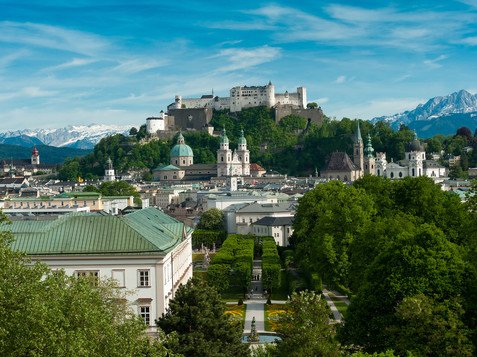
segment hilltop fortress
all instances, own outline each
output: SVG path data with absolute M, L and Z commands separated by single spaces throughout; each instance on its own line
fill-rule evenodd
M 266 106 L 270 108 L 276 105 L 288 105 L 302 109 L 306 108 L 307 102 L 306 87 L 298 87 L 296 93 L 289 93 L 287 90 L 284 94 L 275 93 L 275 87 L 270 81 L 266 86 L 238 86 L 231 88 L 229 97 L 221 97 L 210 95 L 204 95 L 200 98 L 190 98 L 184 99 L 180 96 L 176 95 L 175 102 L 169 105 L 167 109 L 210 108 L 217 110 L 228 109 L 232 112 L 240 111 L 244 108 L 262 106 Z
M 167 113 L 161 112 L 158 117 L 151 117 L 146 120 L 148 134 L 154 135 L 162 132 L 184 130 L 214 130 L 210 127 L 210 123 L 214 110 L 228 110 L 231 112 L 238 112 L 243 109 L 261 106 L 265 106 L 269 108 L 274 108 L 276 122 L 278 122 L 284 117 L 292 114 L 305 118 L 310 122 L 321 123 L 323 115 L 321 108 L 307 108 L 307 93 L 305 87 L 298 87 L 295 92 L 276 93 L 274 85 L 270 82 L 266 85 L 262 86 L 236 86 L 230 89 L 230 97 L 224 97 L 214 96 L 213 94 L 207 95 L 203 95 L 199 98 L 183 98 L 179 95 L 175 95 L 175 101 L 167 106 Z

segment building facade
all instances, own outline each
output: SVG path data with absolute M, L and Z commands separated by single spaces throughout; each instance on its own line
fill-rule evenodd
M 221 137 L 219 150 L 217 152 L 217 177 L 230 176 L 250 176 L 250 154 L 247 148 L 247 142 L 244 136 L 243 129 L 241 132 L 241 136 L 238 142 L 238 146 L 236 150 L 232 151 L 229 146 L 229 140 L 226 134 L 226 130 L 224 129 Z
M 270 82 L 264 86 L 236 86 L 230 89 L 230 97 L 220 97 L 212 95 L 204 95 L 199 98 L 183 98 L 177 95 L 174 102 L 167 107 L 168 111 L 174 109 L 203 108 L 209 108 L 217 110 L 229 109 L 232 112 L 240 111 L 244 108 L 263 106 L 271 108 L 277 104 L 292 106 L 296 108 L 306 108 L 307 102 L 307 93 L 305 87 L 298 87 L 296 92 L 290 93 L 286 90 L 285 93 L 276 93 L 274 85 Z
M 52 221 L 15 221 L 10 225 L 1 225 L 0 230 L 11 230 L 15 237 L 12 248 L 26 253 L 34 261 L 42 261 L 54 270 L 63 269 L 69 275 L 93 277 L 99 279 L 114 279 L 119 289 L 130 292 L 126 297 L 131 308 L 144 319 L 150 333 L 157 331 L 153 321 L 167 311 L 169 303 L 179 286 L 187 282 L 192 276 L 192 260 L 191 229 L 157 209 L 148 208 L 120 217 L 101 214 L 83 213 L 73 213 Z M 62 234 L 66 230 L 71 234 Z

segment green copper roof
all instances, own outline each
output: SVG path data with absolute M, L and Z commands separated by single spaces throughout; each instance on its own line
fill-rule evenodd
M 247 142 L 244 136 L 244 132 L 245 131 L 241 130 L 241 135 L 239 139 L 238 140 L 238 144 L 241 145 L 246 145 L 247 143 Z
M 162 166 L 155 169 L 152 171 L 166 171 L 179 170 L 181 169 L 173 165 L 168 165 L 166 166 Z
M 374 148 L 372 146 L 371 137 L 369 133 L 367 137 L 367 142 L 366 146 L 364 150 L 364 154 L 368 157 L 372 157 L 374 152 Z
M 0 230 L 4 231 L 11 230 L 15 237 L 12 248 L 18 251 L 22 251 L 30 255 L 61 255 L 142 254 L 163 254 L 169 252 L 182 241 L 184 232 L 189 233 L 191 229 L 156 208 L 147 208 L 129 214 L 125 216 L 114 216 L 96 213 L 72 213 L 61 217 L 54 221 L 15 221 L 8 225 L 4 224 L 0 225 Z
M 228 144 L 229 142 L 229 140 L 226 134 L 226 130 L 224 127 L 223 132 L 221 138 L 221 143 L 224 144 Z
M 180 131 L 178 138 L 177 143 L 172 149 L 170 153 L 171 158 L 172 157 L 183 157 L 185 156 L 190 157 L 194 157 L 193 152 L 190 146 L 186 145 L 185 142 L 184 138 L 181 132 Z

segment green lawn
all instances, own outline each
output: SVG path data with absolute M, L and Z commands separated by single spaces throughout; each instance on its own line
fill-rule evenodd
M 346 303 L 338 299 L 332 299 L 334 304 L 341 314 L 344 316 L 347 310 L 348 306 L 348 305 L 344 304 Z

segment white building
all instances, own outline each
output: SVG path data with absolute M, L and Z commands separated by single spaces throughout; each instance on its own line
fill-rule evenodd
M 247 142 L 244 136 L 243 129 L 241 132 L 241 136 L 238 141 L 238 148 L 233 151 L 229 148 L 229 140 L 226 134 L 225 128 L 221 137 L 219 150 L 217 152 L 217 177 L 228 176 L 250 176 L 250 154 L 247 148 Z
M 227 231 L 228 233 L 245 234 L 253 233 L 253 224 L 265 217 L 294 217 L 296 202 L 285 202 L 283 203 L 260 203 L 238 204 L 230 206 L 224 210 Z
M 293 233 L 293 228 L 292 226 L 294 217 L 290 216 L 286 217 L 272 217 L 268 216 L 260 219 L 252 224 L 252 233 L 257 236 L 269 236 L 273 237 L 277 245 L 286 247 L 290 244 L 289 239 Z
M 163 131 L 165 130 L 167 125 L 166 124 L 168 115 L 161 111 L 158 117 L 150 117 L 146 119 L 146 132 L 151 135 L 155 134 L 159 131 Z
M 179 285 L 186 283 L 192 276 L 192 257 L 191 236 L 192 230 L 188 227 L 157 209 L 148 208 L 120 217 L 95 213 L 72 213 L 52 221 L 15 221 L 10 225 L 1 225 L 0 230 L 11 230 L 15 237 L 12 248 L 26 253 L 34 261 L 42 261 L 54 269 L 64 269 L 67 274 L 79 276 L 91 276 L 100 279 L 115 279 L 119 288 L 132 292 L 126 296 L 131 308 L 143 317 L 150 333 L 157 331 L 153 321 L 165 312 Z
M 204 95 L 200 98 L 188 98 L 184 99 L 180 96 L 175 96 L 175 102 L 168 106 L 168 110 L 173 109 L 196 108 L 212 108 L 216 110 L 228 109 L 232 112 L 240 111 L 244 108 L 263 106 L 272 107 L 278 104 L 283 105 L 289 105 L 296 108 L 302 109 L 306 108 L 307 102 L 307 95 L 305 87 L 298 87 L 296 92 L 292 93 L 285 91 L 285 93 L 276 93 L 274 85 L 270 81 L 267 86 L 238 86 L 231 88 L 229 97 L 220 97 L 212 95 Z
M 110 158 L 108 158 L 107 163 L 108 166 L 107 167 L 105 170 L 105 172 L 103 180 L 106 181 L 115 181 L 116 179 L 115 170 L 114 170 L 112 162 Z

